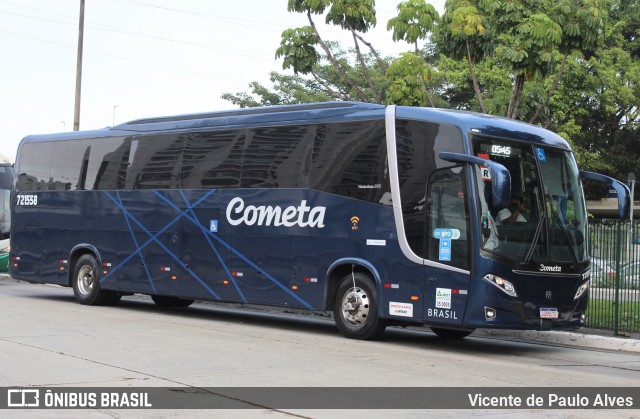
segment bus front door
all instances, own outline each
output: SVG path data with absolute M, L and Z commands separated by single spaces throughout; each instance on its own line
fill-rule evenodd
M 468 229 L 469 220 L 466 199 L 464 169 L 459 166 L 434 171 L 429 180 L 426 199 L 427 207 L 427 224 L 425 242 L 428 260 L 437 262 L 426 266 L 425 305 L 424 319 L 426 323 L 457 326 L 461 325 L 464 315 L 467 299 L 470 274 L 469 273 L 470 259 Z

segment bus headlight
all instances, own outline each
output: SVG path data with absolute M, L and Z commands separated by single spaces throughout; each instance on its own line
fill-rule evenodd
M 483 279 L 499 288 L 508 295 L 512 297 L 517 297 L 517 293 L 512 283 L 496 275 L 490 274 L 486 274 Z
M 576 300 L 580 298 L 587 290 L 589 281 L 585 281 L 578 289 L 575 295 L 574 300 Z

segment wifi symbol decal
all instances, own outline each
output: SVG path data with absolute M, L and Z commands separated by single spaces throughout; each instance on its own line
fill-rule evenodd
M 356 216 L 353 216 L 352 218 L 351 216 L 352 230 L 358 230 L 358 224 L 360 220 L 360 218 Z

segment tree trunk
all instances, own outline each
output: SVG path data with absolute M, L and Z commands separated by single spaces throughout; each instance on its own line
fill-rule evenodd
M 562 77 L 565 69 L 568 58 L 568 54 L 565 54 L 558 73 L 556 79 L 555 79 L 551 89 L 547 95 L 544 101 L 539 105 L 534 114 L 529 121 L 532 125 L 537 119 L 539 115 L 544 109 L 548 103 L 555 93 Z
M 431 107 L 435 107 L 431 94 L 429 93 L 425 82 L 422 76 L 420 74 L 421 86 L 422 84 L 423 93 L 428 101 Z M 419 57 L 419 51 L 417 41 L 416 41 L 414 47 L 415 45 L 415 53 L 416 57 Z
M 384 72 L 385 71 L 386 71 L 388 67 L 387 63 L 383 60 L 381 58 L 377 52 L 373 47 L 371 43 L 367 42 L 361 35 L 357 34 L 356 33 L 357 38 L 367 46 L 375 57 L 378 63 Z
M 477 100 L 478 100 L 479 106 L 482 113 L 487 113 L 484 105 L 482 95 L 477 78 L 473 69 L 472 59 L 471 56 L 469 44 L 468 40 L 466 40 L 467 59 L 468 63 L 469 71 L 472 81 Z
M 307 9 L 307 16 L 311 26 L 318 39 L 319 43 L 325 52 L 330 62 L 343 77 L 346 82 L 356 93 L 358 97 L 357 100 L 366 101 L 367 98 L 365 94 L 362 90 L 349 75 L 339 63 L 331 53 L 327 45 L 325 44 L 320 35 L 311 16 L 311 13 L 309 9 Z
M 516 76 L 511 96 L 507 113 L 507 118 L 516 119 L 518 113 L 521 100 L 523 92 L 525 77 L 524 73 Z
M 372 80 L 365 61 L 363 56 L 361 53 L 359 45 L 357 36 L 354 29 L 352 27 L 351 31 L 355 45 L 356 53 L 359 62 L 362 67 L 362 71 L 368 83 L 372 93 L 377 103 L 382 103 L 382 98 L 377 90 L 375 85 Z
M 351 99 L 342 93 L 334 90 L 312 70 L 311 73 L 316 81 L 333 97 L 337 99 L 345 101 L 349 101 Z

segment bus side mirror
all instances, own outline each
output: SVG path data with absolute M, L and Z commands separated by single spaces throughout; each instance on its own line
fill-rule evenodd
M 620 219 L 624 219 L 629 216 L 630 206 L 630 191 L 627 185 L 615 179 L 608 176 L 596 173 L 584 171 L 580 171 L 580 177 L 583 179 L 589 179 L 605 183 L 609 186 L 614 188 L 618 197 L 618 210 Z
M 449 152 L 439 152 L 439 158 L 446 161 L 457 163 L 471 164 L 488 167 L 490 171 L 492 187 L 492 195 L 493 205 L 496 209 L 500 209 L 508 207 L 510 203 L 511 185 L 510 173 L 504 166 L 496 162 L 478 157 L 464 154 Z

